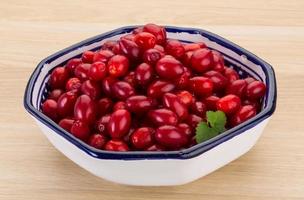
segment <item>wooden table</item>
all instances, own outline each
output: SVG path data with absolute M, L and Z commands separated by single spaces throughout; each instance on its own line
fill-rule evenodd
M 266 1 L 262 0 L 248 1 L 233 0 L 225 1 L 184 1 L 176 0 L 171 2 L 155 1 L 75 1 L 37 1 L 1 0 L 0 5 L 0 148 L 0 199 L 130 199 L 134 200 L 151 199 L 234 199 L 304 199 L 304 40 L 304 1 L 288 0 Z M 219 34 L 259 55 L 274 66 L 276 72 L 278 85 L 278 103 L 276 112 L 258 143 L 250 152 L 226 166 L 204 178 L 183 186 L 171 187 L 133 187 L 114 184 L 93 176 L 73 163 L 54 148 L 47 140 L 23 108 L 22 101 L 24 89 L 30 75 L 38 62 L 45 57 L 78 41 L 122 25 L 143 24 L 147 22 L 203 28 Z

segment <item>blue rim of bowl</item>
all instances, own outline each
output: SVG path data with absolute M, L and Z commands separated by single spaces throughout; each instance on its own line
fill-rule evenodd
M 252 53 L 233 43 L 215 34 L 208 31 L 196 28 L 192 28 L 169 26 L 164 26 L 168 32 L 186 32 L 192 34 L 199 34 L 235 52 L 240 55 L 245 55 L 247 59 L 256 64 L 261 66 L 266 76 L 266 82 L 267 88 L 266 97 L 266 107 L 254 117 L 239 125 L 226 131 L 223 133 L 209 140 L 189 148 L 177 151 L 148 152 L 142 151 L 114 152 L 96 149 L 76 138 L 71 134 L 63 129 L 37 109 L 32 105 L 31 100 L 34 84 L 44 64 L 49 63 L 61 56 L 69 52 L 73 51 L 82 46 L 88 45 L 118 34 L 127 33 L 140 26 L 136 25 L 134 26 L 128 26 L 119 28 L 96 36 L 85 40 L 55 53 L 42 60 L 38 65 L 32 74 L 26 87 L 24 97 L 24 107 L 32 116 L 61 136 L 92 157 L 100 159 L 125 160 L 162 159 L 189 159 L 197 156 L 215 147 L 220 144 L 225 142 L 249 129 L 253 128 L 255 126 L 272 115 L 275 110 L 276 106 L 277 91 L 275 74 L 272 66 Z

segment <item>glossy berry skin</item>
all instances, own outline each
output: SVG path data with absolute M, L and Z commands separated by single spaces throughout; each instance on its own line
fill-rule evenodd
M 156 37 L 156 43 L 159 44 L 164 44 L 167 38 L 165 29 L 163 29 L 165 28 L 151 23 L 150 24 L 146 24 L 143 28 L 143 31 L 148 32 L 152 34 Z
M 190 108 L 192 113 L 197 115 L 203 118 L 205 117 L 207 109 L 207 106 L 205 105 L 206 104 L 200 101 L 197 101 L 193 103 Z
M 174 126 L 166 125 L 164 126 L 160 126 L 160 127 L 156 129 L 155 138 L 158 143 L 168 148 L 169 149 L 178 149 L 186 145 L 188 141 L 187 135 L 182 132 L 177 128 Z
M 202 121 L 203 119 L 197 115 L 193 114 L 192 114 L 188 115 L 188 116 L 185 122 L 186 123 L 193 129 L 191 130 L 195 130 L 195 129 L 198 123 Z
M 111 97 L 112 95 L 112 86 L 117 80 L 111 77 L 106 77 L 102 82 L 101 87 L 102 85 L 102 91 L 107 97 Z
M 181 92 L 177 93 L 177 95 L 181 102 L 188 107 L 193 103 L 195 98 L 193 96 L 190 92 L 186 91 L 179 91 Z
M 82 83 L 79 78 L 77 78 L 73 77 L 73 78 L 68 79 L 65 86 L 66 91 L 77 91 L 75 92 L 79 91 L 80 87 L 81 87 Z
M 113 56 L 114 56 L 114 53 L 112 51 L 108 50 L 101 50 L 97 52 L 96 52 L 93 58 L 93 62 L 95 63 L 96 62 L 100 62 L 107 63 L 109 59 Z
M 136 82 L 140 85 L 146 85 L 152 81 L 153 77 L 153 72 L 154 72 L 153 68 L 150 64 L 144 63 L 140 63 L 142 64 L 138 65 L 135 71 L 135 78 Z
M 217 109 L 223 111 L 225 114 L 230 115 L 234 113 L 239 109 L 241 105 L 241 101 L 239 97 L 235 95 L 230 94 L 223 97 L 218 100 L 216 105 Z
M 73 114 L 74 106 L 78 96 L 77 95 L 75 92 L 69 91 L 70 92 L 63 93 L 59 98 L 57 102 L 57 111 L 60 116 L 63 117 L 71 116 Z
M 121 138 L 127 134 L 130 128 L 131 122 L 131 116 L 128 110 L 121 109 L 120 110 L 114 111 L 111 115 L 107 128 L 108 131 L 112 138 Z
M 74 74 L 74 71 L 77 66 L 82 63 L 81 59 L 79 58 L 74 58 L 72 59 L 71 59 L 67 62 L 65 66 L 66 66 L 67 69 L 71 75 Z
M 125 102 L 123 101 L 119 101 L 115 103 L 113 107 L 113 111 L 116 111 L 122 109 L 127 109 L 127 106 Z
M 116 81 L 112 86 L 112 94 L 117 98 L 120 100 L 124 100 L 131 96 L 135 94 L 135 91 L 133 87 L 128 83 L 124 81 Z
M 113 139 L 111 140 L 109 140 L 106 144 L 104 149 L 108 151 L 129 151 L 129 148 L 127 144 L 121 140 Z
M 106 143 L 106 139 L 104 135 L 100 134 L 94 134 L 92 135 L 91 135 L 89 139 L 88 144 L 93 147 L 98 149 L 102 149 L 102 148 L 105 144 Z
M 102 80 L 106 77 L 107 73 L 107 68 L 105 64 L 103 62 L 97 61 L 98 62 L 94 62 L 91 66 L 88 73 L 89 78 L 94 81 L 98 81 Z
M 154 48 L 155 49 L 156 49 L 161 52 L 164 53 L 165 53 L 165 51 L 164 47 L 158 44 L 156 44 Z
M 205 48 L 203 49 L 199 49 L 194 51 L 191 58 L 191 68 L 195 71 L 199 73 L 205 72 L 211 69 L 213 65 L 213 57 L 212 53 L 209 49 Z
M 113 49 L 117 43 L 117 41 L 109 40 L 110 41 L 106 41 L 101 47 L 102 50 L 108 50 L 113 51 Z
M 111 57 L 109 61 L 108 62 L 108 73 L 113 77 L 121 77 L 127 74 L 127 72 L 129 68 L 129 61 L 127 57 L 122 55 L 116 55 L 112 57 Z
M 97 104 L 98 116 L 102 116 L 110 112 L 111 112 L 111 111 L 113 107 L 113 102 L 110 98 L 104 97 L 106 98 L 102 98 L 97 101 Z
M 128 83 L 133 87 L 136 87 L 137 86 L 137 82 L 135 76 L 135 72 L 133 71 L 129 72 L 123 79 L 123 81 L 124 81 Z
M 139 46 L 133 41 L 123 38 L 119 40 L 119 46 L 121 50 L 126 56 L 132 60 L 138 60 L 141 56 L 141 50 Z
M 224 63 L 224 59 L 220 53 L 216 51 L 212 51 L 213 57 L 214 66 L 213 69 L 214 71 L 223 72 L 225 68 Z
M 52 99 L 56 101 L 60 98 L 59 97 L 65 92 L 61 89 L 55 89 L 51 91 L 48 96 L 48 99 Z
M 244 105 L 246 106 L 242 106 L 232 117 L 231 120 L 231 124 L 232 126 L 236 126 L 249 119 L 255 116 L 256 114 L 256 110 L 254 106 L 250 105 Z
M 157 109 L 155 110 L 150 110 L 148 114 L 149 119 L 157 126 L 168 125 L 176 125 L 178 121 L 178 117 L 175 113 L 168 109 Z
M 191 58 L 193 54 L 194 51 L 187 51 L 186 53 L 185 51 L 184 57 L 183 55 L 182 61 L 184 65 L 184 66 L 189 67 L 191 66 Z
M 90 135 L 90 129 L 87 123 L 80 120 L 75 120 L 71 128 L 71 132 L 74 136 L 83 141 L 87 141 Z
M 151 128 L 147 127 L 143 127 L 136 129 L 132 134 L 130 139 L 133 146 L 137 149 L 142 150 L 149 147 L 153 145 L 154 141 L 154 138 L 155 130 Z
M 182 64 L 178 60 L 171 56 L 165 56 L 158 61 L 155 68 L 158 75 L 163 78 L 166 79 L 173 79 L 177 78 L 181 75 L 183 74 L 184 70 Z
M 238 74 L 234 69 L 230 68 L 229 69 L 228 67 L 224 69 L 224 75 L 228 80 L 230 83 L 234 81 L 239 79 L 239 75 Z
M 264 96 L 266 91 L 266 87 L 265 84 L 259 81 L 254 81 L 249 84 L 248 85 L 246 91 L 246 96 L 250 99 L 258 99 Z
M 166 46 L 165 45 L 165 50 L 167 54 L 171 55 L 176 58 L 181 58 L 185 53 L 185 49 L 183 45 L 180 41 L 176 40 L 168 40 Z
M 94 122 L 96 115 L 96 106 L 93 100 L 87 95 L 84 94 L 78 97 L 74 107 L 74 117 L 77 119 L 87 123 L 90 124 Z
M 50 118 L 55 121 L 57 121 L 58 117 L 57 110 L 57 103 L 56 101 L 51 99 L 47 99 L 42 105 L 41 108 L 43 113 Z
M 87 51 L 83 52 L 83 53 L 81 58 L 83 63 L 89 63 L 89 64 L 93 63 L 93 59 L 95 54 L 93 51 Z
M 210 110 L 215 111 L 216 109 L 216 105 L 218 101 L 220 98 L 216 96 L 212 95 L 213 96 L 210 96 L 206 98 L 205 98 L 204 102 L 207 108 L 207 110 Z
M 210 70 L 212 71 L 207 71 L 209 72 L 204 73 L 204 76 L 209 78 L 213 83 L 214 89 L 216 91 L 225 89 L 228 83 L 228 80 L 220 73 L 216 71 Z
M 96 100 L 101 95 L 100 90 L 101 92 L 101 89 L 98 83 L 90 80 L 86 80 L 85 83 L 84 81 L 81 87 L 81 92 L 84 94 L 88 95 L 91 99 Z
M 84 80 L 88 79 L 88 75 L 91 65 L 92 64 L 87 64 L 87 63 L 85 64 L 81 64 L 76 67 L 74 71 L 75 77 L 76 77 L 83 81 Z
M 194 93 L 199 96 L 208 96 L 212 94 L 213 90 L 213 82 L 208 78 L 202 76 L 198 76 L 190 79 L 190 81 L 189 86 Z
M 143 55 L 143 58 L 144 62 L 149 64 L 152 65 L 156 64 L 158 60 L 162 58 L 164 55 L 164 53 L 154 48 L 152 48 L 147 50 L 146 50 Z
M 49 81 L 49 83 L 52 89 L 57 89 L 64 88 L 65 84 L 65 83 L 69 77 L 69 71 L 64 67 L 56 67 L 52 72 Z
M 242 105 L 249 105 L 253 106 L 256 110 L 257 112 L 260 111 L 261 107 L 261 102 L 260 104 L 259 100 L 253 100 L 245 99 L 242 101 Z
M 176 79 L 174 81 L 175 84 L 178 89 L 186 89 L 188 87 L 190 80 L 190 74 L 184 71 L 183 74 Z
M 153 108 L 154 107 L 153 100 L 150 98 L 143 95 L 136 95 L 138 96 L 133 96 L 129 97 L 126 101 L 126 105 L 127 109 L 128 110 L 136 114 L 141 114 L 147 112 Z
M 177 129 L 178 128 L 180 132 L 184 133 L 189 139 L 194 135 L 194 131 L 193 133 L 192 129 L 188 124 L 184 123 L 181 123 L 177 125 Z
M 245 93 L 247 86 L 247 82 L 245 80 L 239 79 L 240 80 L 236 80 L 229 84 L 226 90 L 226 94 L 233 94 L 239 96 L 241 99 L 245 94 Z
M 60 122 L 58 123 L 60 127 L 61 127 L 67 131 L 70 132 L 71 130 L 71 128 L 75 120 L 67 118 L 63 118 L 65 119 L 60 120 Z
M 165 93 L 163 97 L 163 103 L 164 107 L 165 107 L 171 110 L 176 113 L 176 114 L 180 120 L 182 120 L 186 119 L 189 113 L 187 108 L 180 100 L 177 95 L 170 93 Z
M 149 85 L 149 86 L 147 90 L 147 95 L 150 97 L 154 98 L 158 98 L 162 97 L 162 95 L 168 92 L 170 92 L 174 90 L 175 89 L 175 85 L 170 82 L 158 80 Z
M 136 34 L 134 38 L 135 43 L 142 49 L 146 50 L 154 47 L 156 43 L 156 38 L 153 34 L 146 32 L 141 32 L 137 34 Z
M 104 135 L 108 135 L 107 127 L 110 120 L 110 115 L 106 115 L 102 116 L 99 120 L 96 121 L 95 125 L 95 129 L 96 129 L 98 133 L 100 133 Z

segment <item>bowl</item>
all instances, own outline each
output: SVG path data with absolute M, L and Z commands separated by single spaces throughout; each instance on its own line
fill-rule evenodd
M 276 82 L 273 68 L 267 63 L 253 54 L 233 43 L 215 34 L 201 29 L 165 26 L 169 38 L 177 39 L 184 42 L 204 42 L 210 48 L 220 52 L 224 55 L 226 65 L 234 68 L 239 73 L 240 77 L 245 77 L 249 75 L 265 83 L 267 87 L 267 91 L 263 100 L 261 112 L 254 117 L 239 125 L 209 140 L 194 146 L 190 148 L 178 151 L 148 152 L 135 151 L 125 152 L 113 152 L 95 149 L 78 139 L 51 120 L 40 111 L 41 102 L 46 98 L 47 90 L 47 82 L 53 68 L 61 64 L 74 57 L 79 57 L 83 51 L 96 49 L 107 40 L 117 40 L 122 36 L 129 33 L 138 26 L 129 26 L 116 29 L 85 40 L 58 52 L 46 58 L 39 63 L 30 78 L 25 91 L 24 100 L 24 105 L 26 109 L 34 119 L 44 134 L 55 147 L 66 156 L 81 167 L 95 175 L 104 179 L 118 183 L 131 185 L 150 186 L 155 186 L 178 185 L 185 184 L 200 178 L 212 172 L 239 157 L 252 148 L 262 134 L 264 128 L 275 110 L 276 104 Z

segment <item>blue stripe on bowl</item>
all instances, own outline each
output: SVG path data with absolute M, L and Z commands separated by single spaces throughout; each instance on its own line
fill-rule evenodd
M 117 159 L 121 160 L 154 159 L 187 159 L 195 157 L 234 137 L 253 127 L 273 114 L 276 107 L 276 81 L 273 68 L 267 63 L 253 54 L 233 43 L 215 34 L 201 29 L 166 26 L 166 30 L 173 33 L 186 32 L 192 34 L 200 34 L 204 37 L 219 44 L 224 47 L 229 49 L 240 55 L 245 55 L 249 61 L 261 66 L 262 69 L 266 75 L 266 80 L 265 80 L 267 87 L 264 109 L 253 118 L 205 142 L 199 144 L 187 149 L 178 151 L 154 152 L 143 152 L 139 151 L 125 152 L 110 152 L 93 148 L 73 136 L 43 114 L 39 111 L 40 105 L 40 101 L 36 101 L 37 105 L 32 105 L 32 94 L 34 85 L 42 69 L 43 65 L 51 62 L 65 54 L 75 50 L 80 47 L 89 45 L 102 40 L 119 34 L 127 33 L 139 26 L 127 26 L 95 36 L 58 52 L 42 60 L 32 74 L 25 90 L 24 99 L 24 106 L 29 113 L 42 123 L 89 155 L 99 159 Z M 39 91 L 39 95 L 43 95 L 45 89 L 45 85 L 41 85 Z M 243 66 L 246 66 L 228 55 L 224 55 Z M 251 73 L 253 73 L 261 79 L 259 75 L 249 68 Z M 47 75 L 44 80 L 49 76 Z

